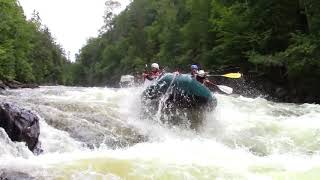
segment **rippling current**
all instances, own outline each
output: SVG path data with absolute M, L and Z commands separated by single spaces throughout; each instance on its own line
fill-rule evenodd
M 207 114 L 202 125 L 197 131 L 174 126 L 168 126 L 153 120 L 147 119 L 140 116 L 140 97 L 143 88 L 125 88 L 121 89 L 62 87 L 43 87 L 36 89 L 10 90 L 0 94 L 0 102 L 9 102 L 33 111 L 40 117 L 40 139 L 44 153 L 38 156 L 34 156 L 23 143 L 12 142 L 0 127 L 0 176 L 3 172 L 24 174 L 19 178 L 40 179 L 152 179 L 255 179 L 320 179 L 320 106 L 311 104 L 298 105 L 294 104 L 273 103 L 262 98 L 251 99 L 239 96 L 229 96 L 214 94 L 217 98 L 218 104 L 215 110 Z

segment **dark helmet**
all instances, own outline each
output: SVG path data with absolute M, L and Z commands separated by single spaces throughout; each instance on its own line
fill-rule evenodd
M 194 64 L 192 66 L 191 64 L 191 69 L 195 69 L 198 70 L 198 66 Z

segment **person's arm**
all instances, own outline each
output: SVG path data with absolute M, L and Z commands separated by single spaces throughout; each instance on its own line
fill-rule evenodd
M 155 79 L 151 76 L 149 74 L 146 78 L 151 81 Z
M 213 82 L 211 82 L 211 81 L 206 79 L 205 82 L 205 84 L 212 85 L 217 85 Z
M 143 74 L 144 79 L 147 79 L 151 81 L 154 79 L 150 74 L 144 73 Z

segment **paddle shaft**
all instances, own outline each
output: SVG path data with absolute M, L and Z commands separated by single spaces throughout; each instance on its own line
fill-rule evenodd
M 230 87 L 222 85 L 218 85 L 208 80 L 205 82 L 211 85 L 215 86 L 221 91 L 227 94 L 232 94 L 233 93 L 233 89 Z

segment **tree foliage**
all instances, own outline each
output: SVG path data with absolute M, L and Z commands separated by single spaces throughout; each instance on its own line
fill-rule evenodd
M 41 20 L 38 13 L 34 12 L 30 21 L 27 21 L 23 13 L 23 11 L 17 0 L 0 0 L 0 79 L 15 80 L 28 83 L 32 82 L 41 83 L 48 83 L 63 84 L 67 83 L 67 72 L 63 71 L 64 67 L 70 65 L 65 57 L 64 50 L 57 44 L 55 42 L 48 28 L 41 24 Z M 70 80 L 73 77 L 69 77 Z
M 159 62 L 161 66 L 171 69 L 178 68 L 186 71 L 191 63 L 197 63 L 208 69 L 216 69 L 231 66 L 236 66 L 241 68 L 243 72 L 256 72 L 273 81 L 284 83 L 289 88 L 294 88 L 302 94 L 319 95 L 316 91 L 320 65 L 319 43 L 320 17 L 320 2 L 315 0 L 190 0 L 134 0 L 123 12 L 113 18 L 108 30 L 90 41 L 82 48 L 77 60 L 77 73 L 81 72 L 82 80 L 77 82 L 84 84 L 113 84 L 121 74 L 140 72 L 144 70 L 144 64 L 152 62 Z

